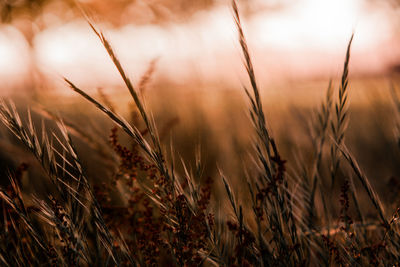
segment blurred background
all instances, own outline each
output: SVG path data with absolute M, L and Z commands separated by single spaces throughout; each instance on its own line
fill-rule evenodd
M 222 84 L 235 87 L 245 79 L 229 1 L 225 0 L 59 0 L 2 0 L 0 4 L 0 63 L 1 93 L 27 90 L 26 85 L 43 78 L 55 87 L 49 90 L 68 93 L 58 82 L 62 75 L 89 89 L 101 86 L 107 88 L 119 86 L 121 82 L 102 46 L 86 22 L 82 10 L 88 14 L 109 39 L 133 79 L 138 79 L 153 59 L 158 58 L 156 78 L 179 84 L 197 83 Z M 397 69 L 400 62 L 398 8 L 395 1 L 351 0 L 245 0 L 240 3 L 244 24 L 260 81 L 266 84 L 334 77 L 340 73 L 346 45 L 353 31 L 355 35 L 351 73 L 358 76 L 373 76 L 387 74 Z

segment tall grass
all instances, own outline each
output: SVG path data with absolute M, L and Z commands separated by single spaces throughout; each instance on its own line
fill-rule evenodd
M 86 133 L 75 123 L 63 121 L 45 108 L 38 109 L 40 114 L 57 125 L 54 129 L 44 122 L 38 130 L 29 111 L 24 123 L 13 103 L 0 102 L 0 118 L 3 123 L 35 157 L 42 168 L 41 180 L 49 185 L 46 194 L 24 195 L 21 185 L 21 177 L 28 171 L 25 164 L 10 175 L 9 187 L 0 189 L 3 212 L 1 225 L 0 260 L 4 266 L 52 265 L 69 266 L 289 266 L 327 266 L 396 265 L 399 261 L 399 233 L 397 225 L 398 209 L 389 217 L 377 192 L 346 145 L 345 135 L 347 130 L 349 109 L 348 99 L 350 51 L 353 35 L 348 45 L 336 104 L 333 100 L 333 85 L 331 81 L 320 109 L 315 112 L 316 121 L 312 122 L 315 138 L 311 148 L 312 159 L 295 162 L 286 161 L 278 143 L 270 130 L 252 60 L 236 1 L 232 1 L 232 9 L 250 88 L 244 87 L 249 105 L 250 119 L 253 127 L 248 133 L 254 136 L 250 156 L 253 165 L 244 166 L 242 181 L 234 181 L 220 169 L 218 175 L 211 177 L 205 175 L 203 162 L 199 152 L 192 167 L 187 158 L 178 158 L 173 143 L 168 151 L 162 141 L 152 114 L 146 107 L 144 97 L 145 88 L 155 68 L 154 60 L 136 88 L 132 83 L 105 35 L 90 24 L 117 69 L 135 104 L 134 111 L 140 119 L 128 121 L 118 114 L 112 103 L 104 93 L 100 94 L 102 101 L 97 100 L 66 78 L 69 87 L 107 116 L 116 126 L 110 130 L 108 147 Z M 112 178 L 102 178 L 99 184 L 89 178 L 69 133 L 86 143 L 106 160 L 97 162 L 114 171 Z M 119 128 L 129 137 L 132 144 L 129 148 L 121 141 Z M 370 207 L 360 201 L 362 193 L 369 199 Z M 364 218 L 367 211 L 374 214 L 368 221 Z M 221 186 L 224 193 L 216 195 Z M 398 99 L 394 93 L 394 102 L 398 104 Z M 236 182 L 243 189 L 237 191 Z

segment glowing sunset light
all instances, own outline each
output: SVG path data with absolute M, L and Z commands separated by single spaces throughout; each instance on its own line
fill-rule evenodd
M 18 30 L 13 27 L 9 26 L 0 26 L 0 73 L 1 87 L 7 88 L 11 89 L 21 84 L 25 81 L 25 77 L 28 73 L 30 66 L 29 47 L 22 34 Z
M 398 50 L 394 43 L 394 33 L 391 22 L 384 10 L 372 10 L 365 5 L 365 1 L 359 0 L 350 1 L 344 0 L 329 1 L 313 0 L 304 0 L 289 6 L 281 12 L 267 15 L 263 13 L 258 14 L 249 20 L 248 30 L 251 35 L 250 41 L 256 48 L 256 60 L 261 63 L 279 59 L 280 65 L 269 67 L 274 70 L 282 69 L 281 72 L 288 74 L 292 73 L 305 74 L 332 74 L 341 67 L 341 62 L 343 58 L 344 49 L 352 33 L 355 33 L 352 55 L 352 67 L 355 72 L 382 72 L 389 65 L 398 59 Z M 386 47 L 386 51 L 381 49 L 382 45 Z M 267 50 L 273 51 L 272 55 Z
M 360 1 L 356 0 L 352 1 L 341 0 L 333 1 L 309 0 L 304 0 L 293 3 L 280 13 L 266 15 L 262 13 L 252 19 L 252 26 L 256 27 L 260 39 L 264 44 L 274 45 L 289 49 L 298 48 L 310 49 L 310 45 L 317 46 L 321 46 L 330 48 L 341 43 L 344 36 L 348 37 L 351 33 L 360 17 L 361 7 Z
M 304 77 L 318 75 L 333 76 L 341 68 L 345 48 L 352 32 L 356 33 L 353 49 L 352 63 L 353 73 L 363 73 L 382 72 L 399 58 L 399 52 L 395 45 L 394 31 L 387 10 L 373 9 L 367 6 L 365 1 L 359 0 L 348 1 L 344 0 L 302 0 L 287 5 L 276 11 L 262 10 L 242 19 L 257 69 L 261 69 L 270 75 L 261 75 L 261 79 L 279 79 L 283 77 Z M 142 74 L 151 60 L 160 56 L 157 73 L 183 83 L 195 77 L 202 80 L 224 80 L 238 82 L 231 77 L 243 72 L 231 11 L 227 5 L 219 5 L 210 10 L 198 12 L 190 20 L 180 24 L 174 23 L 159 25 L 128 25 L 118 28 L 103 27 L 105 33 L 115 49 L 121 61 L 134 79 Z M 59 27 L 50 28 L 37 35 L 34 43 L 37 60 L 42 70 L 49 74 L 63 75 L 91 87 L 120 84 L 120 80 L 100 43 L 84 21 L 75 21 Z M 387 49 L 378 49 L 384 45 Z
M 110 79 L 116 79 L 118 75 L 114 74 L 113 67 L 100 43 L 85 21 L 76 21 L 56 28 L 51 28 L 38 35 L 35 39 L 34 44 L 36 51 L 35 57 L 36 61 L 43 72 L 53 77 L 55 75 L 60 77 L 64 76 L 75 80 L 79 80 L 83 85 L 88 86 L 96 85 L 96 81 L 101 80 L 101 84 L 107 84 Z

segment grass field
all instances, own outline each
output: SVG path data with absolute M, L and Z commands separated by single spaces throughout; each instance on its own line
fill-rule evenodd
M 352 36 L 349 40 L 341 76 L 326 80 L 288 82 L 260 89 L 235 0 L 232 5 L 244 67 L 249 79 L 243 87 L 231 88 L 222 84 L 203 84 L 179 85 L 151 78 L 156 68 L 150 67 L 138 83 L 133 86 L 113 49 L 102 33 L 92 26 L 120 75 L 126 91 L 98 91 L 89 95 L 73 81 L 64 79 L 73 95 L 32 94 L 30 98 L 5 99 L 0 104 L 0 118 L 3 124 L 0 131 L 1 184 L 0 261 L 3 266 L 307 266 L 397 266 L 400 261 L 400 233 L 397 221 L 400 215 L 400 150 L 400 93 L 398 77 L 391 75 L 375 77 L 353 77 L 350 70 Z

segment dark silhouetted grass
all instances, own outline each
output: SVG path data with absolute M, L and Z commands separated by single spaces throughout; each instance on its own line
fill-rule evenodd
M 132 119 L 124 119 L 118 112 L 118 106 L 103 91 L 99 92 L 101 101 L 90 95 L 66 78 L 69 87 L 110 119 L 115 126 L 111 129 L 105 128 L 109 139 L 107 143 L 85 131 L 82 123 L 63 120 L 45 107 L 35 107 L 35 111 L 44 118 L 39 127 L 29 111 L 24 122 L 12 101 L 0 103 L 0 120 L 36 159 L 42 169 L 37 179 L 46 185 L 43 192 L 25 192 L 23 181 L 30 168 L 25 163 L 9 174 L 10 183 L 0 189 L 1 206 L 0 261 L 3 266 L 368 266 L 397 266 L 400 261 L 400 242 L 397 222 L 399 215 L 398 204 L 394 210 L 381 198 L 353 154 L 345 136 L 349 126 L 349 67 L 352 36 L 348 45 L 336 102 L 334 102 L 334 83 L 330 82 L 320 108 L 309 119 L 313 141 L 299 158 L 285 160 L 287 147 L 270 128 L 271 116 L 266 116 L 259 87 L 236 1 L 232 1 L 232 9 L 250 87 L 244 89 L 248 101 L 251 127 L 240 130 L 252 137 L 248 156 L 238 165 L 233 156 L 227 154 L 213 162 L 214 166 L 221 160 L 229 162 L 236 177 L 229 176 L 221 166 L 214 172 L 207 171 L 201 148 L 197 149 L 194 161 L 180 154 L 175 143 L 163 139 L 177 122 L 178 118 L 172 117 L 159 126 L 144 101 L 145 90 L 156 67 L 156 60 L 152 61 L 136 88 L 132 83 L 107 38 L 91 24 L 93 30 L 100 40 L 121 76 L 133 100 Z M 70 134 L 90 148 L 92 161 L 82 160 Z M 93 177 L 87 174 L 87 162 L 98 170 Z M 239 137 L 235 137 L 232 151 L 241 151 Z M 221 143 L 230 137 L 228 128 L 218 139 Z M 399 100 L 393 86 L 393 99 L 398 108 Z M 287 129 L 293 129 L 288 122 L 282 122 Z

